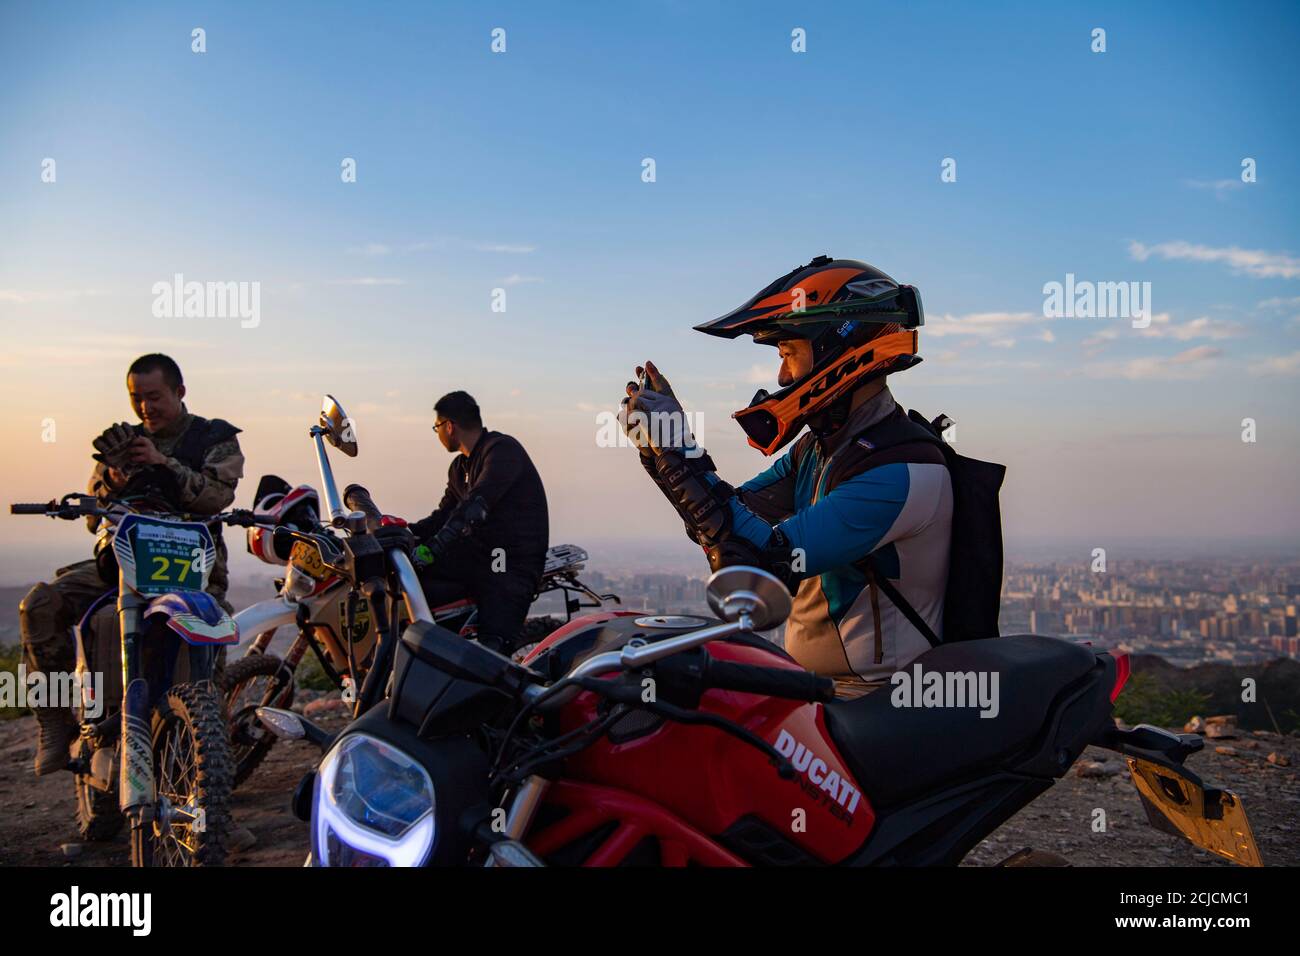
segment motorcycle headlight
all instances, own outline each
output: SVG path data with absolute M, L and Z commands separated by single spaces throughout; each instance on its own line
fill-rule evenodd
M 313 797 L 312 830 L 313 856 L 318 865 L 337 867 L 362 866 L 420 866 L 429 857 L 435 839 L 435 798 L 432 780 L 423 766 L 408 754 L 383 741 L 361 733 L 350 734 L 324 757 L 317 775 Z

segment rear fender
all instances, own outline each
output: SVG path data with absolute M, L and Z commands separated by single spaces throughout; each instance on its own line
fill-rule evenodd
M 151 600 L 143 614 L 143 618 L 163 617 L 167 625 L 189 644 L 202 646 L 237 644 L 239 639 L 239 625 L 209 593 L 194 591 L 182 591 L 165 594 Z

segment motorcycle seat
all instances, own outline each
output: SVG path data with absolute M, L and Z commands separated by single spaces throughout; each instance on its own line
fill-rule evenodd
M 925 653 L 899 672 L 909 674 L 908 684 L 886 685 L 855 699 L 836 700 L 824 705 L 827 729 L 865 793 L 877 806 L 886 806 L 989 767 L 1029 745 L 1044 728 L 1051 707 L 1061 692 L 1093 670 L 1097 658 L 1089 648 L 1060 639 L 1031 634 L 939 645 Z M 936 672 L 946 677 L 961 673 L 998 674 L 996 716 L 981 717 L 981 706 L 918 706 L 920 691 L 913 690 L 918 663 L 924 676 Z M 895 696 L 907 701 L 909 706 L 895 706 Z M 985 676 L 985 687 L 991 690 L 993 681 Z

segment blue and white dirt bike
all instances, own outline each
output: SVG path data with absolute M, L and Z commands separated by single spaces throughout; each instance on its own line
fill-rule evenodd
M 13 504 L 10 513 L 43 515 L 70 520 L 95 516 L 104 522 L 95 555 L 107 590 L 88 610 L 75 630 L 80 696 L 76 706 L 81 729 L 68 767 L 75 775 L 80 833 L 85 839 L 110 840 L 127 821 L 130 827 L 132 864 L 136 866 L 209 866 L 224 863 L 233 772 L 222 699 L 213 683 L 219 649 L 238 642 L 238 625 L 206 590 L 217 553 L 212 528 L 225 524 L 247 526 L 255 520 L 243 510 L 212 516 L 185 516 L 140 510 L 143 503 L 126 500 L 101 501 L 89 495 L 72 494 L 44 504 Z

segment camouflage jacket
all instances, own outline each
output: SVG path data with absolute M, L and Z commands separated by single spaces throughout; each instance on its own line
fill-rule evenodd
M 156 433 L 149 433 L 136 425 L 138 433 L 149 439 L 168 460 L 165 465 L 154 466 L 131 479 L 125 488 L 114 488 L 109 482 L 107 465 L 96 461 L 89 483 L 88 492 L 102 498 L 132 491 L 140 480 L 165 487 L 165 496 L 179 511 L 200 515 L 220 513 L 234 503 L 236 486 L 243 473 L 244 460 L 236 435 L 240 430 L 219 419 L 209 420 L 190 414 L 182 405 L 182 415 L 174 425 Z M 208 590 L 223 596 L 228 586 L 227 551 L 223 538 L 217 534 L 217 556 Z M 184 440 L 193 427 L 205 430 Z M 91 519 L 91 531 L 97 530 L 98 519 Z M 195 437 L 201 440 L 195 448 Z

